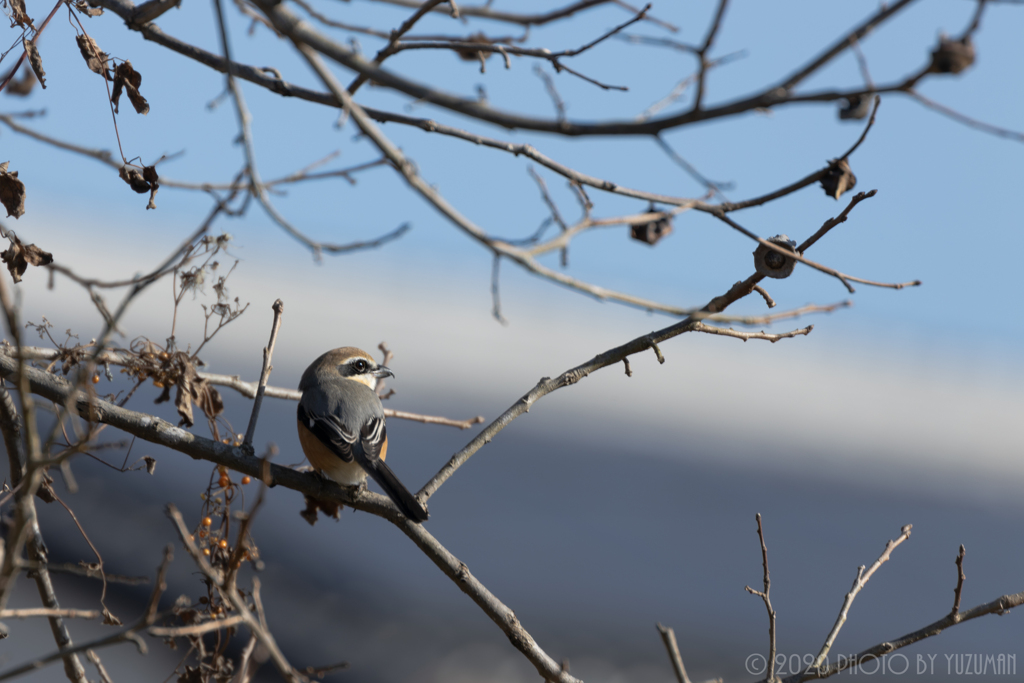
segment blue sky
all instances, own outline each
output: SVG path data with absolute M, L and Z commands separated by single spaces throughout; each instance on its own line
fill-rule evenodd
M 938 381 L 965 400 L 969 387 L 991 387 L 1019 402 L 1021 321 L 1012 292 L 1023 237 L 1013 203 L 1022 146 L 957 124 L 903 97 L 886 96 L 869 139 L 851 159 L 860 190 L 880 190 L 809 254 L 816 260 L 860 276 L 889 281 L 924 280 L 924 286 L 899 292 L 860 286 L 851 298 L 836 280 L 801 266 L 793 278 L 766 284 L 782 308 L 852 299 L 855 307 L 794 325 L 816 323 L 813 335 L 757 350 L 723 338 L 696 342 L 719 360 L 703 364 L 726 386 L 750 389 L 729 376 L 731 356 L 759 363 L 785 358 L 795 370 L 841 376 L 877 373 L 907 388 Z M 454 337 L 487 340 L 457 352 L 485 366 L 491 349 L 505 348 L 530 376 L 559 372 L 603 349 L 670 323 L 668 318 L 593 301 L 502 264 L 502 292 L 509 328 L 490 319 L 490 256 L 408 190 L 392 171 L 378 167 L 358 176 L 358 185 L 324 180 L 291 187 L 274 201 L 287 218 L 314 238 L 342 242 L 374 237 L 408 221 L 413 230 L 380 250 L 326 258 L 320 264 L 258 211 L 217 226 L 232 233 L 239 264 L 232 291 L 254 308 L 207 353 L 231 365 L 243 343 L 257 359 L 268 302 L 285 297 L 288 313 L 284 337 L 295 331 L 300 348 L 278 360 L 299 367 L 321 347 L 355 342 L 369 347 L 385 336 L 396 348 L 444 350 Z M 210 203 L 198 193 L 164 188 L 153 212 L 105 167 L 4 131 L 7 154 L 28 187 L 27 214 L 9 225 L 83 273 L 125 275 L 157 262 L 204 216 Z M 163 154 L 184 153 L 160 168 L 167 178 L 224 182 L 242 163 L 230 100 L 208 109 L 223 87 L 221 77 L 123 31 L 113 14 L 84 22 L 103 49 L 136 65 L 153 110 L 145 118 L 123 110 L 118 127 L 126 153 L 149 162 Z M 703 213 L 678 216 L 674 234 L 653 248 L 627 239 L 623 227 L 583 235 L 572 244 L 568 273 L 580 279 L 676 305 L 700 305 L 751 272 L 751 241 Z M 838 121 L 833 105 L 796 105 L 672 131 L 667 140 L 708 178 L 735 183 L 729 198 L 754 196 L 792 182 L 848 148 L 863 124 Z M 512 237 L 529 235 L 548 214 L 523 159 L 389 123 L 383 128 L 449 200 L 492 234 Z M 730 5 L 714 54 L 745 50 L 746 56 L 711 73 L 708 102 L 725 101 L 779 78 L 822 49 L 840 30 L 872 12 L 872 3 L 766 5 L 740 2 Z M 529 142 L 561 162 L 615 182 L 678 195 L 699 194 L 702 190 L 646 138 L 576 139 L 490 129 L 447 112 L 410 104 L 381 88 L 363 88 L 362 102 L 427 116 L 515 142 Z M 333 109 L 278 97 L 244 84 L 254 123 L 255 146 L 264 179 L 289 173 L 337 150 L 341 155 L 324 169 L 345 167 L 379 157 L 350 124 L 338 131 Z M 610 41 L 576 59 L 575 68 L 610 82 L 629 84 L 630 92 L 605 92 L 562 73 L 555 79 L 572 118 L 593 119 L 633 116 L 664 95 L 693 65 L 687 54 Z M 925 95 L 998 126 L 1019 123 L 1024 93 L 1008 75 L 1024 64 L 1018 8 L 997 3 L 988 9 L 977 36 L 978 64 L 958 77 L 934 77 L 921 86 Z M 101 81 L 83 67 L 67 21 L 55 21 L 41 43 L 50 85 L 24 101 L 24 108 L 47 108 L 47 117 L 27 122 L 52 135 L 111 150 L 116 143 Z M 528 61 L 514 59 L 511 71 L 492 58 L 485 73 L 449 54 L 418 51 L 398 55 L 388 65 L 411 78 L 427 80 L 442 72 L 444 89 L 469 95 L 482 83 L 493 105 L 549 116 L 552 107 Z M 959 33 L 972 15 L 973 2 L 917 3 L 861 43 L 876 83 L 916 70 L 941 32 Z M 735 220 L 763 236 L 785 233 L 800 240 L 844 207 L 813 186 L 773 204 L 732 214 Z M 290 81 L 313 86 L 312 74 L 262 29 L 247 37 L 248 24 L 235 20 L 231 42 L 240 61 L 274 64 Z M 533 31 L 533 43 L 557 48 L 579 45 L 629 17 L 621 8 L 611 7 Z M 210 7 L 189 5 L 160 19 L 164 30 L 217 52 Z M 654 12 L 682 27 L 675 39 L 696 43 L 702 37 L 708 15 L 667 4 Z M 809 90 L 861 82 L 855 58 L 845 54 L 804 86 Z M 163 338 L 170 297 L 157 293 L 133 333 Z M 598 216 L 637 211 L 645 204 L 592 191 Z M 561 178 L 540 168 L 564 214 L 574 218 L 578 207 Z M 59 282 L 51 304 L 25 296 L 28 312 L 83 299 L 68 282 Z M 352 24 L 368 20 L 376 6 L 358 1 L 336 6 Z M 510 380 L 511 386 L 491 382 L 471 389 L 512 399 L 525 388 Z M 422 25 L 422 32 L 459 32 L 460 26 L 441 14 Z M 427 300 L 449 312 L 409 325 Z M 764 313 L 761 300 L 750 296 L 735 312 Z M 632 33 L 669 35 L 646 23 Z M 376 50 L 374 39 L 362 37 L 363 51 Z M 42 285 L 30 272 L 26 293 Z M 386 7 L 393 20 L 405 11 Z
M 1021 146 L 953 123 L 904 97 L 886 96 L 874 132 L 852 161 L 861 189 L 879 189 L 836 234 L 815 247 L 812 257 L 847 272 L 882 280 L 923 279 L 920 291 L 890 292 L 859 288 L 855 309 L 828 323 L 850 335 L 898 334 L 929 345 L 936 337 L 961 349 L 993 346 L 1011 356 L 1022 329 L 1004 297 L 1022 239 L 1012 204 Z M 229 100 L 211 112 L 204 106 L 222 90 L 221 77 L 124 31 L 111 13 L 84 23 L 101 47 L 137 67 L 153 110 L 146 118 L 123 112 L 118 124 L 126 155 L 150 162 L 164 154 L 185 153 L 160 168 L 168 178 L 224 182 L 243 162 Z M 410 192 L 392 173 L 380 167 L 364 174 L 355 188 L 334 180 L 293 187 L 276 202 L 287 217 L 314 238 L 342 241 L 373 237 L 408 221 L 414 229 L 403 241 L 376 252 L 328 260 L 321 270 L 344 269 L 355 259 L 435 278 L 439 262 L 457 261 L 468 282 L 486 287 L 490 258 Z M 801 177 L 850 146 L 862 124 L 837 121 L 832 105 L 799 105 L 676 130 L 666 139 L 709 178 L 735 183 L 730 198 L 755 196 Z M 585 236 L 573 244 L 570 275 L 677 305 L 701 304 L 750 271 L 749 241 L 706 215 L 689 214 L 676 220 L 676 234 L 654 249 L 622 239 L 623 228 Z M 194 193 L 163 189 L 155 212 L 146 212 L 109 169 L 7 133 L 4 147 L 29 188 L 28 214 L 12 226 L 34 240 L 35 222 L 66 211 L 101 218 L 111 238 L 142 241 L 157 257 L 205 213 L 208 203 Z M 526 236 L 547 216 L 524 162 L 505 154 L 390 124 L 384 128 L 449 200 L 494 235 Z M 748 56 L 714 71 L 708 89 L 709 102 L 727 100 L 780 77 L 822 48 L 838 31 L 871 11 L 872 3 L 800 4 L 769 11 L 763 3 L 734 3 L 726 15 L 716 54 L 745 50 Z M 367 141 L 354 139 L 355 128 L 334 129 L 335 112 L 317 105 L 283 100 L 256 87 L 244 86 L 254 117 L 255 145 L 264 178 L 285 174 L 337 150 L 342 156 L 327 169 L 378 158 Z M 629 93 L 604 92 L 563 74 L 556 79 L 571 118 L 627 118 L 661 97 L 692 65 L 681 52 L 609 42 L 572 62 L 585 73 L 630 85 Z M 1024 94 L 1009 75 L 1024 63 L 1016 7 L 991 6 L 977 35 L 978 62 L 960 77 L 933 77 L 921 88 L 925 95 L 993 124 L 1014 127 Z M 495 130 L 425 106 L 413 106 L 411 112 L 517 142 L 528 142 L 573 167 L 621 183 L 679 195 L 699 194 L 701 189 L 645 138 L 560 140 L 552 136 Z M 50 86 L 24 101 L 25 108 L 47 108 L 46 118 L 28 122 L 46 132 L 93 147 L 114 149 L 115 141 L 101 81 L 83 69 L 68 22 L 59 19 L 42 39 Z M 482 83 L 493 105 L 546 116 L 552 109 L 527 60 L 515 60 L 509 72 L 490 59 L 486 76 L 451 55 L 416 52 L 397 56 L 389 65 L 412 78 L 426 80 L 441 72 L 445 89 L 469 95 Z M 940 31 L 959 32 L 973 11 L 973 3 L 952 0 L 914 5 L 862 44 L 875 80 L 881 83 L 919 68 Z M 734 219 L 761 235 L 805 236 L 843 206 L 812 187 L 772 205 L 735 214 Z M 309 258 L 256 210 L 228 227 L 250 259 L 261 249 L 300 265 Z M 241 60 L 261 64 L 269 58 L 293 82 L 314 86 L 311 74 L 262 29 L 251 39 L 235 21 L 233 47 Z M 629 16 L 612 7 L 533 32 L 536 45 L 575 46 Z M 771 288 L 783 306 L 830 302 L 847 296 L 839 283 L 809 271 Z M 172 11 L 159 22 L 166 31 L 217 52 L 209 7 L 201 5 Z M 856 61 L 847 54 L 804 85 L 807 89 L 860 83 Z M 676 39 L 697 41 L 706 21 L 669 5 L 655 10 L 683 27 Z M 408 111 L 409 103 L 381 89 L 363 88 L 363 103 Z M 603 215 L 637 211 L 643 203 L 594 193 Z M 564 213 L 575 217 L 576 204 L 559 178 L 541 169 Z M 374 8 L 369 2 L 340 4 L 353 24 Z M 459 29 L 441 16 L 424 25 L 423 32 Z M 968 310 L 985 328 L 948 324 Z M 667 33 L 645 24 L 633 32 L 663 36 Z M 365 51 L 375 50 L 373 39 L 362 38 Z M 8 97 L 10 111 L 22 103 Z

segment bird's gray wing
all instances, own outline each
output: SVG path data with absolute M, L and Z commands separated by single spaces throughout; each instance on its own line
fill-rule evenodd
M 332 413 L 316 412 L 307 408 L 300 402 L 298 407 L 297 414 L 298 421 L 310 430 L 312 434 L 342 460 L 346 462 L 352 462 L 356 459 L 354 450 L 362 450 L 360 442 L 360 435 L 346 428 L 340 418 Z

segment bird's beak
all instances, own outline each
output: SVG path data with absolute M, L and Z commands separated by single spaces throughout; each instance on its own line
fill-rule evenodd
M 372 372 L 373 376 L 377 378 L 390 377 L 394 377 L 394 373 L 390 369 L 385 366 L 378 366 L 378 368 Z

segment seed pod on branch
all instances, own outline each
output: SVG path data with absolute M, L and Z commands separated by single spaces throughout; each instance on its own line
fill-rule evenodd
M 856 178 L 851 169 L 846 159 L 839 160 L 831 160 L 829 169 L 824 177 L 820 181 L 822 187 L 827 195 L 837 200 L 844 193 L 854 188 L 856 184 Z
M 491 53 L 486 51 L 473 50 L 468 48 L 455 49 L 456 54 L 464 61 L 471 61 L 486 60 L 490 58 Z M 483 33 L 478 32 L 467 37 L 465 42 L 484 44 L 492 44 L 493 42 Z
M 838 114 L 839 119 L 844 120 L 860 120 L 865 118 L 870 112 L 873 98 L 869 96 L 851 95 L 845 99 L 845 103 L 841 105 Z
M 630 225 L 630 234 L 631 238 L 652 245 L 656 244 L 662 238 L 672 233 L 673 229 L 670 216 L 662 215 L 653 220 Z M 648 211 L 652 214 L 655 211 L 653 207 Z
M 962 40 L 955 40 L 943 35 L 940 39 L 938 47 L 932 53 L 932 62 L 930 68 L 930 72 L 957 74 L 974 64 L 976 53 L 969 36 L 965 36 Z
M 760 243 L 753 253 L 756 272 L 767 277 L 782 279 L 789 277 L 794 269 L 796 260 L 783 255 Z M 767 241 L 795 253 L 796 242 L 782 234 L 767 239 Z

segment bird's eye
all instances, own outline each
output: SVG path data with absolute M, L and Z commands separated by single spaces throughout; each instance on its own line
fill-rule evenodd
M 366 371 L 368 366 L 367 362 L 363 360 L 359 360 L 354 363 L 354 367 L 360 374 Z

